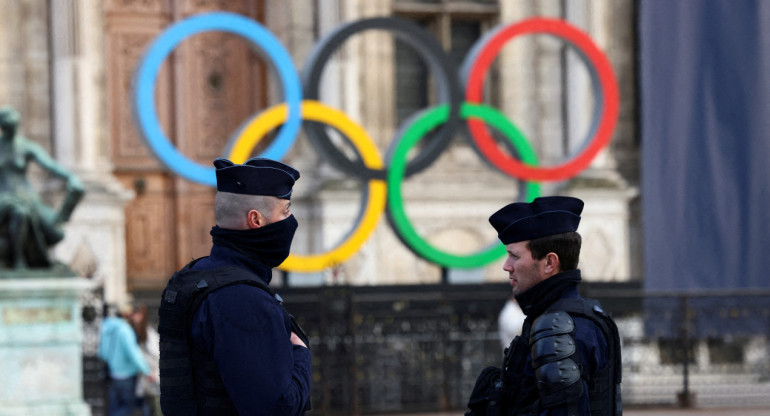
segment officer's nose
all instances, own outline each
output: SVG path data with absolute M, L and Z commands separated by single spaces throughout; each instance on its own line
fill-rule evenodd
M 505 262 L 503 266 L 503 270 L 510 273 L 511 272 L 513 272 L 513 262 L 510 257 L 508 257 Z

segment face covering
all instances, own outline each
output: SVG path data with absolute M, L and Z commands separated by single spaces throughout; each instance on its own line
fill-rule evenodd
M 212 238 L 214 244 L 227 247 L 271 268 L 277 267 L 289 256 L 291 244 L 298 225 L 295 216 L 291 215 L 285 219 L 255 229 L 245 230 L 229 230 L 214 226 L 211 231 Z

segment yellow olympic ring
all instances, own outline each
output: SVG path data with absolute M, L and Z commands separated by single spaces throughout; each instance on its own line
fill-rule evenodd
M 361 220 L 347 238 L 335 248 L 325 253 L 304 256 L 292 254 L 278 267 L 282 270 L 300 272 L 317 272 L 341 263 L 350 258 L 363 244 L 369 237 L 375 228 L 380 217 L 384 211 L 386 203 L 386 184 L 385 180 L 370 179 L 367 184 L 368 188 L 366 206 Z M 303 100 L 301 110 L 303 119 L 313 121 L 321 122 L 337 129 L 349 139 L 363 160 L 364 165 L 371 169 L 382 169 L 384 164 L 378 149 L 366 131 L 341 111 L 312 100 Z M 267 109 L 247 124 L 239 134 L 229 152 L 228 159 L 236 163 L 243 163 L 249 158 L 254 148 L 267 133 L 282 124 L 287 118 L 288 106 L 284 103 Z

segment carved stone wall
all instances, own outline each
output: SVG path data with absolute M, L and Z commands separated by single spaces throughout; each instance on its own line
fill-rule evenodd
M 582 258 L 587 278 L 597 280 L 623 280 L 640 276 L 632 268 L 641 254 L 632 249 L 637 238 L 630 204 L 636 193 L 635 158 L 638 153 L 635 136 L 632 43 L 633 13 L 631 1 L 569 6 L 557 0 L 516 2 L 499 2 L 499 22 L 511 22 L 534 16 L 562 17 L 586 31 L 607 54 L 617 72 L 621 90 L 621 115 L 612 145 L 598 157 L 589 170 L 576 180 L 543 184 L 543 194 L 572 194 L 587 201 L 582 230 L 586 239 Z M 583 61 L 563 58 L 563 41 L 545 36 L 524 36 L 505 47 L 499 59 L 498 89 L 500 109 L 511 118 L 533 144 L 543 165 L 561 163 L 569 151 L 579 145 L 585 134 L 593 102 Z M 476 251 L 495 240 L 486 217 L 518 196 L 519 182 L 490 168 L 462 141 L 458 140 L 428 170 L 405 181 L 403 190 L 408 212 L 419 233 L 438 248 L 458 254 Z M 394 109 L 394 54 L 390 33 L 365 33 L 350 38 L 342 48 L 339 56 L 326 67 L 323 101 L 338 106 L 367 130 L 384 154 L 396 129 Z M 418 258 L 401 243 L 383 218 L 373 236 L 352 260 L 322 274 L 321 280 L 359 284 L 437 282 L 441 276 L 441 269 Z M 313 178 L 320 189 L 336 189 L 322 192 L 315 204 L 312 228 L 298 231 L 297 249 L 314 252 L 331 248 L 349 229 L 358 205 L 360 184 L 331 168 L 324 160 L 318 159 L 321 174 Z M 341 23 L 368 17 L 394 14 L 395 1 L 341 0 L 319 16 L 319 37 Z M 496 281 L 502 278 L 501 260 L 481 270 L 449 270 L 449 278 Z M 285 29 L 282 39 L 292 46 L 292 53 L 310 48 L 298 43 L 314 41 Z M 292 10 L 290 3 L 280 8 L 285 14 Z
M 113 299 L 125 296 L 124 224 L 122 220 L 122 203 L 127 197 L 116 183 L 110 181 L 109 168 L 104 142 L 106 122 L 104 118 L 102 95 L 101 10 L 96 7 L 98 2 L 85 0 L 64 0 L 55 2 L 25 1 L 1 2 L 0 11 L 6 21 L 0 29 L 0 78 L 3 86 L 0 90 L 0 103 L 14 105 L 22 115 L 21 131 L 26 137 L 41 145 L 60 163 L 80 177 L 86 187 L 86 195 L 65 227 L 65 239 L 55 247 L 53 258 L 68 265 L 82 275 L 104 283 Z M 62 188 L 60 181 L 39 174 L 33 165 L 32 182 L 55 205 L 59 200 L 58 195 Z
M 262 3 L 243 0 L 220 1 L 188 0 L 143 1 L 111 0 L 104 3 L 105 60 L 110 66 L 106 74 L 111 132 L 110 142 L 114 172 L 123 185 L 136 193 L 136 198 L 126 206 L 126 232 L 127 284 L 129 289 L 161 288 L 172 273 L 191 259 L 208 254 L 210 247 L 209 229 L 214 223 L 212 188 L 190 182 L 169 171 L 156 160 L 144 143 L 134 122 L 130 98 L 133 75 L 144 52 L 159 33 L 173 22 L 193 14 L 211 11 L 229 11 L 256 18 L 260 17 Z M 260 59 L 245 40 L 234 35 L 218 32 L 205 32 L 183 40 L 161 66 L 155 91 L 158 116 L 164 133 L 183 155 L 205 166 L 221 155 L 230 137 L 264 102 L 267 96 L 265 85 L 265 71 Z
M 584 241 L 581 257 L 581 267 L 588 280 L 627 280 L 641 277 L 640 261 L 642 254 L 638 249 L 641 235 L 633 204 L 638 195 L 638 158 L 639 154 L 636 120 L 636 94 L 634 80 L 634 24 L 633 1 L 574 3 L 576 2 L 545 1 L 501 2 L 501 21 L 516 21 L 535 16 L 545 16 L 563 18 L 587 33 L 609 59 L 615 72 L 620 90 L 620 113 L 616 129 L 609 146 L 598 155 L 588 169 L 572 180 L 547 184 L 543 189 L 546 194 L 569 194 L 583 199 L 586 203 L 580 228 Z M 535 145 L 542 164 L 552 164 L 564 162 L 565 155 L 577 151 L 584 142 L 596 99 L 590 91 L 590 80 L 583 61 L 572 52 L 563 55 L 564 42 L 545 35 L 528 35 L 514 41 L 504 49 L 500 59 L 506 70 L 501 73 L 504 95 L 503 108 Z
M 286 46 L 300 70 L 315 39 L 341 23 L 367 17 L 393 14 L 395 1 L 335 0 L 323 4 L 296 0 L 259 2 L 170 0 L 162 1 L 113 0 L 105 2 L 106 53 L 112 157 L 120 182 L 138 193 L 127 209 L 128 275 L 129 287 L 153 287 L 189 258 L 206 254 L 209 243 L 207 231 L 213 219 L 210 209 L 212 191 L 168 174 L 145 149 L 132 123 L 129 103 L 121 98 L 129 93 L 131 75 L 145 44 L 171 22 L 198 11 L 227 10 L 245 14 L 263 22 Z M 636 146 L 633 101 L 631 30 L 633 17 L 631 1 L 594 5 L 581 8 L 555 0 L 499 3 L 501 23 L 536 15 L 563 17 L 587 31 L 608 54 L 621 82 L 621 119 L 612 146 L 600 156 L 582 180 L 543 184 L 544 194 L 569 193 L 586 199 L 585 231 L 589 240 L 584 251 L 586 274 L 600 280 L 625 279 L 632 275 L 634 236 L 629 204 L 634 195 Z M 163 66 L 156 92 L 159 116 L 168 137 L 184 154 L 204 164 L 219 155 L 230 134 L 256 111 L 282 101 L 279 84 L 244 47 L 244 42 L 229 35 L 206 33 L 184 41 Z M 499 107 L 526 133 L 544 164 L 558 163 L 583 135 L 591 100 L 579 61 L 564 60 L 561 41 L 533 36 L 534 40 L 517 41 L 501 55 L 498 79 Z M 438 248 L 455 253 L 474 252 L 495 240 L 487 221 L 489 214 L 517 197 L 520 183 L 489 168 L 468 145 L 458 140 L 426 171 L 404 182 L 403 189 L 408 211 L 420 234 Z M 339 108 L 365 128 L 384 155 L 396 130 L 394 49 L 390 34 L 371 32 L 350 38 L 325 69 L 322 101 Z M 294 249 L 299 253 L 327 251 L 349 231 L 358 209 L 361 183 L 329 166 L 302 135 L 284 160 L 302 171 L 293 206 L 301 221 Z M 436 282 L 441 278 L 442 269 L 416 257 L 400 242 L 383 217 L 372 238 L 349 262 L 314 276 L 299 279 L 360 284 Z M 500 280 L 502 261 L 482 269 L 468 272 L 451 270 L 448 275 L 481 280 Z M 561 70 L 565 67 L 579 75 L 565 77 Z M 608 263 L 589 263 L 589 259 L 613 259 Z
M 111 174 L 112 166 L 109 156 L 109 127 L 104 84 L 105 63 L 103 52 L 104 41 L 101 2 L 90 0 L 64 0 L 50 3 L 51 56 L 53 133 L 55 156 L 59 162 L 71 169 L 84 183 L 87 192 L 66 227 L 65 240 L 54 248 L 56 257 L 78 272 L 103 286 L 107 301 L 116 302 L 126 297 L 125 220 L 123 206 L 132 196 Z
M 195 13 L 222 9 L 244 14 L 264 23 L 286 46 L 300 70 L 318 37 L 346 21 L 394 14 L 395 0 L 334 0 L 323 3 L 302 1 L 190 0 L 65 0 L 53 2 L 22 0 L 0 4 L 6 23 L 0 29 L 3 41 L 0 51 L 0 102 L 14 105 L 21 111 L 23 132 L 83 178 L 90 192 L 73 217 L 67 238 L 56 250 L 57 257 L 105 283 L 109 297 L 116 300 L 133 288 L 160 288 L 169 274 L 191 258 L 207 254 L 210 243 L 208 231 L 213 222 L 212 190 L 169 173 L 149 152 L 134 125 L 130 99 L 131 81 L 138 62 L 149 42 L 172 22 Z M 586 31 L 609 56 L 618 77 L 622 99 L 618 126 L 610 146 L 579 179 L 543 185 L 544 194 L 567 193 L 585 199 L 583 268 L 590 279 L 619 280 L 641 276 L 640 227 L 638 221 L 638 140 L 636 136 L 632 1 L 592 2 L 581 5 L 556 0 L 499 2 L 499 23 L 539 15 L 563 17 Z M 244 40 L 222 33 L 204 33 L 183 41 L 162 66 L 156 88 L 156 105 L 164 131 L 181 152 L 200 163 L 211 163 L 240 124 L 260 110 L 283 101 L 279 84 Z M 582 139 L 593 101 L 581 61 L 562 56 L 560 41 L 533 36 L 506 47 L 499 59 L 498 90 L 499 106 L 531 140 L 544 164 L 562 161 L 564 152 Z M 458 139 L 429 169 L 404 181 L 403 189 L 407 210 L 420 235 L 440 249 L 457 253 L 476 251 L 495 239 L 486 219 L 490 213 L 518 196 L 519 182 L 490 169 L 467 144 Z M 372 32 L 351 38 L 325 69 L 322 101 L 339 108 L 366 129 L 384 155 L 396 130 L 394 49 L 390 34 Z M 300 252 L 328 251 L 352 226 L 360 199 L 360 182 L 333 169 L 302 135 L 285 160 L 303 171 L 294 205 L 302 220 L 295 247 Z M 436 282 L 442 277 L 442 269 L 416 257 L 398 239 L 383 217 L 372 238 L 349 262 L 305 280 L 362 284 Z M 449 278 L 500 280 L 502 260 L 478 271 L 449 271 Z M 566 66 L 575 75 L 563 76 L 559 69 Z M 567 90 L 567 105 L 561 104 Z

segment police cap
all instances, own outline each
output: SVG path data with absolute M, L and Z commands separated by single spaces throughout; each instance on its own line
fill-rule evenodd
M 216 158 L 213 163 L 216 169 L 217 191 L 239 194 L 272 196 L 283 199 L 290 199 L 293 185 L 300 176 L 297 170 L 281 162 L 265 158 L 253 158 L 240 165 L 223 158 Z
M 490 224 L 495 228 L 502 243 L 507 244 L 534 239 L 551 235 L 576 231 L 581 218 L 581 214 L 584 204 L 582 200 L 573 197 L 557 196 L 535 198 L 531 203 L 511 203 L 493 214 L 489 219 Z

